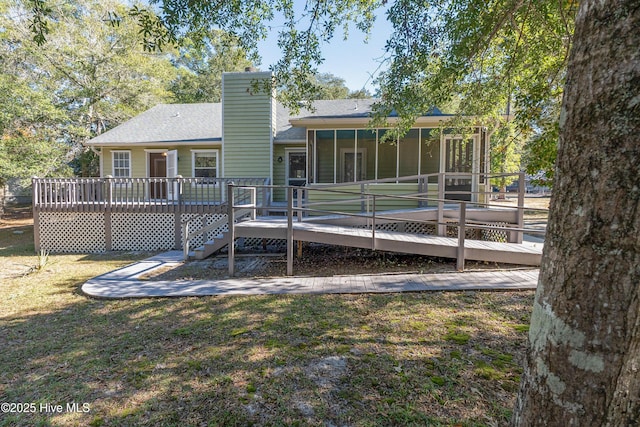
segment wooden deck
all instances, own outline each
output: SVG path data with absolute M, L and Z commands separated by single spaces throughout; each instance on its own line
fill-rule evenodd
M 314 223 L 307 221 L 293 222 L 293 240 L 328 244 L 395 252 L 416 254 L 457 259 L 459 242 L 457 238 L 412 234 L 408 233 L 376 230 L 375 234 L 369 229 L 356 228 L 344 226 Z M 465 239 L 464 244 L 464 259 L 471 260 L 536 266 L 540 265 L 543 244 L 539 243 L 504 243 Z M 270 238 L 287 239 L 287 219 L 258 219 L 236 223 L 234 237 Z

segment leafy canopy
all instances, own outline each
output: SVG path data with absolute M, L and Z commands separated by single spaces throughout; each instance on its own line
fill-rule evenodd
M 220 2 L 194 0 L 187 3 L 170 0 L 150 0 L 149 8 L 135 6 L 126 13 L 138 19 L 146 50 L 161 49 L 180 41 L 189 40 L 200 43 L 212 29 L 219 29 L 233 37 L 255 63 L 260 62 L 256 44 L 276 27 L 282 55 L 280 60 L 271 66 L 278 86 L 286 88 L 281 97 L 282 102 L 294 109 L 299 99 L 318 99 L 321 87 L 307 77 L 317 74 L 317 66 L 323 62 L 322 49 L 338 32 L 345 38 L 353 27 L 367 34 L 375 29 L 376 12 L 384 10 L 394 29 L 386 44 L 389 67 L 377 80 L 381 102 L 377 105 L 375 119 L 383 124 L 389 112 L 395 110 L 401 118 L 397 132 L 407 130 L 417 117 L 435 106 L 454 105 L 459 116 L 480 117 L 491 133 L 503 126 L 510 127 L 507 139 L 497 142 L 504 147 L 529 141 L 524 153 L 530 168 L 552 170 L 547 160 L 554 158 L 560 104 L 568 54 L 571 44 L 578 0 L 397 0 L 389 4 L 384 0 L 309 0 L 303 7 L 290 0 L 235 0 Z M 31 0 L 33 10 L 32 29 L 36 41 L 42 41 L 47 35 L 47 0 Z M 472 123 L 460 121 L 456 126 L 461 129 Z

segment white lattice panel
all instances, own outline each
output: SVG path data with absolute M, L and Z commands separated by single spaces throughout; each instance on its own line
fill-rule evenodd
M 414 234 L 431 235 L 436 235 L 436 226 L 433 224 L 413 222 L 407 222 L 405 225 L 405 232 Z
M 166 250 L 174 247 L 175 235 L 174 214 L 168 213 L 114 213 L 111 218 L 112 246 L 112 250 L 141 251 Z
M 181 214 L 181 223 L 183 224 L 188 221 L 190 221 L 189 231 L 190 233 L 202 228 L 210 225 L 217 221 L 227 217 L 227 214 L 207 214 L 203 215 L 199 214 Z M 196 248 L 203 245 L 205 241 L 209 241 L 224 232 L 228 232 L 228 224 L 226 224 L 203 234 L 194 237 L 190 243 L 190 248 Z M 181 236 L 181 245 L 184 246 L 184 236 Z
M 508 242 L 508 232 L 505 230 L 486 230 L 482 229 L 482 240 L 500 242 L 504 242 L 502 243 Z M 495 223 L 490 223 L 486 225 L 492 225 L 497 226 L 506 227 L 510 224 L 503 222 L 499 222 Z
M 106 249 L 105 236 L 105 228 L 104 215 L 101 213 L 79 213 L 57 212 L 41 212 L 39 216 L 40 245 L 43 250 L 54 252 L 79 252 L 83 253 L 92 252 L 104 252 Z

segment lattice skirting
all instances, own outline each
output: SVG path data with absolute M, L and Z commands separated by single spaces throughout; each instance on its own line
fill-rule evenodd
M 269 250 L 286 250 L 286 239 L 272 239 L 250 238 L 241 238 L 236 240 L 236 244 L 238 248 L 249 249 L 264 249 L 265 247 Z
M 145 251 L 166 250 L 175 248 L 177 242 L 182 246 L 185 237 L 181 235 L 181 224 L 193 218 L 192 230 L 211 224 L 225 216 L 225 214 L 209 214 L 205 215 L 183 214 L 177 216 L 172 213 L 113 213 L 109 216 L 99 212 L 72 213 L 66 212 L 40 212 L 38 217 L 39 245 L 41 249 L 53 252 L 65 252 L 94 253 L 110 250 L 125 251 Z M 377 224 L 377 230 L 398 231 L 419 234 L 436 234 L 436 229 L 434 225 L 415 222 L 393 222 Z M 286 240 L 250 238 L 252 239 L 239 239 L 238 246 L 246 248 L 261 248 L 265 246 L 270 250 L 281 250 L 286 247 Z M 488 240 L 504 242 L 508 240 L 508 232 L 500 230 L 485 230 L 466 228 L 466 238 Z M 191 242 L 191 247 L 197 247 L 228 229 L 227 224 L 209 232 L 204 236 L 198 236 Z M 447 236 L 457 237 L 457 226 L 447 225 Z M 179 218 L 180 224 L 176 224 L 176 217 Z
M 174 249 L 176 240 L 176 232 L 175 215 L 171 213 L 113 213 L 109 216 L 102 212 L 84 213 L 56 212 L 40 212 L 38 219 L 39 243 L 40 249 L 52 252 L 100 253 L 108 250 L 123 251 L 152 251 Z
M 175 215 L 171 213 L 113 213 L 111 219 L 112 245 L 112 250 L 121 251 L 145 251 L 164 250 L 173 249 L 175 242 L 175 228 L 174 219 Z
M 82 253 L 103 252 L 106 250 L 105 228 L 105 221 L 104 214 L 100 213 L 74 213 L 52 212 L 44 212 L 39 215 L 40 248 L 47 251 L 54 252 L 78 252 Z
M 405 232 L 411 234 L 432 235 L 437 235 L 437 228 L 435 224 L 408 221 L 406 222 L 389 222 L 376 225 L 376 230 Z M 504 242 L 508 242 L 508 232 L 501 230 L 484 230 L 478 229 L 468 226 L 465 231 L 465 238 L 469 239 L 489 241 Z M 449 237 L 457 238 L 458 234 L 458 230 L 457 225 L 446 225 L 446 236 Z M 486 223 L 486 225 L 492 225 L 507 226 L 507 223 Z M 362 225 L 357 228 L 367 229 L 371 227 L 366 225 Z

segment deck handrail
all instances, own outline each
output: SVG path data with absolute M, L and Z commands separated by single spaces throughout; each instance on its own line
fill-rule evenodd
M 232 182 L 237 185 L 260 186 L 264 187 L 270 183 L 269 178 L 200 178 L 179 176 L 172 178 L 123 178 L 107 176 L 103 178 L 32 178 L 33 190 L 33 209 L 46 210 L 82 212 L 113 211 L 111 212 L 145 209 L 155 212 L 171 207 L 182 206 L 214 206 L 226 203 L 226 186 Z M 265 189 L 257 200 L 260 206 L 266 206 L 270 204 L 271 193 Z
M 493 191 L 481 191 L 480 188 L 490 186 L 491 179 L 510 177 L 518 177 L 517 214 L 517 225 L 520 229 L 524 224 L 524 197 L 526 189 L 525 184 L 525 172 L 506 173 L 474 172 L 439 172 L 435 173 L 355 182 L 328 184 L 313 184 L 308 188 L 321 189 L 332 189 L 356 185 L 359 185 L 360 190 L 359 194 L 364 194 L 366 188 L 375 185 L 386 183 L 397 183 L 404 182 L 417 183 L 419 192 L 427 192 L 429 184 L 433 184 L 437 185 L 437 197 L 435 201 L 438 205 L 438 212 L 442 213 L 445 203 L 453 199 L 447 199 L 448 196 L 468 195 L 471 203 L 476 204 L 480 203 L 478 196 L 482 195 L 493 194 Z M 472 180 L 475 176 L 479 184 L 481 177 L 484 181 L 475 191 L 472 184 L 471 190 L 457 190 L 447 189 L 446 181 L 452 179 L 468 179 Z M 517 233 L 517 243 L 522 243 L 522 233 Z M 361 195 L 361 205 L 364 211 L 364 197 Z M 443 233 L 443 226 L 440 226 L 439 234 Z M 430 182 L 430 178 L 436 178 L 435 182 Z M 438 221 L 442 222 L 443 218 L 439 216 Z
M 445 222 L 442 210 L 445 202 L 459 206 L 459 215 L 455 224 L 457 228 L 458 248 L 457 266 L 458 270 L 464 270 L 466 228 L 473 228 L 489 230 L 526 232 L 534 234 L 543 232 L 539 230 L 525 228 L 522 216 L 524 205 L 520 199 L 517 207 L 500 206 L 504 209 L 517 209 L 520 213 L 515 227 L 506 227 L 501 225 L 468 223 L 467 218 L 468 204 L 484 204 L 458 200 L 424 197 L 428 193 L 407 195 L 388 195 L 365 192 L 358 195 L 372 199 L 372 210 L 367 212 L 356 212 L 332 211 L 310 208 L 309 202 L 305 208 L 300 191 L 316 191 L 349 194 L 357 194 L 352 191 L 347 191 L 325 188 L 307 187 L 303 188 L 291 186 L 270 186 L 271 189 L 278 188 L 285 188 L 287 193 L 287 275 L 293 275 L 293 219 L 295 215 L 299 221 L 304 213 L 319 213 L 359 217 L 365 217 L 370 220 L 372 236 L 371 249 L 376 250 L 376 221 L 382 219 L 395 219 L 395 217 L 380 215 L 377 208 L 378 200 L 385 199 L 407 199 L 437 202 L 439 212 L 436 221 L 411 219 L 415 222 L 435 224 L 439 235 L 444 235 L 443 230 L 448 226 L 452 226 L 451 222 Z M 245 207 L 236 204 L 233 195 L 234 185 L 230 183 L 228 191 L 230 203 L 228 204 L 229 214 L 230 242 L 234 240 L 235 233 L 232 219 L 236 210 Z M 229 255 L 229 275 L 234 275 L 234 251 L 230 243 Z M 298 191 L 298 197 L 294 198 L 294 191 Z M 342 200 L 331 203 L 346 203 Z M 539 208 L 534 210 L 545 211 L 549 210 Z M 520 235 L 518 243 L 522 242 Z M 295 205 L 294 200 L 298 201 Z

